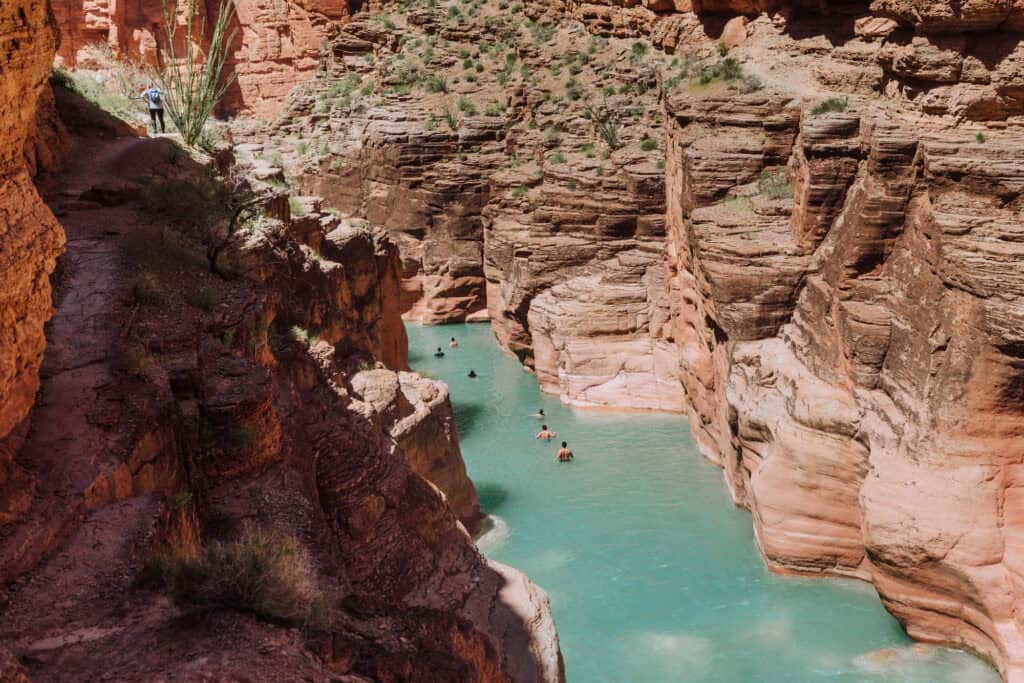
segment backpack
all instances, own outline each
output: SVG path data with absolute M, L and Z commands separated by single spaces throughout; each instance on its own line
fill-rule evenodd
M 158 89 L 154 88 L 149 90 L 148 90 L 146 94 L 148 99 L 151 104 L 158 108 L 160 108 L 162 104 L 161 97 L 161 93 Z

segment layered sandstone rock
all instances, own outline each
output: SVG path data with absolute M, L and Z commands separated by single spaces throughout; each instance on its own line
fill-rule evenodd
M 673 331 L 694 434 L 703 453 L 721 465 L 736 501 L 752 510 L 758 542 L 771 566 L 784 571 L 848 575 L 874 581 L 886 605 L 917 639 L 962 645 L 992 658 L 1010 681 L 1023 676 L 1020 625 L 1014 617 L 1019 570 L 1015 558 L 1014 461 L 1024 417 L 1012 397 L 1019 363 L 1016 281 L 1021 278 L 1016 246 L 1024 172 L 1017 161 L 1024 141 L 1013 135 L 982 143 L 965 133 L 922 137 L 915 120 L 890 120 L 870 110 L 813 116 L 787 107 L 784 99 L 750 96 L 728 100 L 673 98 L 666 100 L 669 276 Z M 782 192 L 766 181 L 781 172 L 790 184 Z
M 46 6 L 38 3 L 7 3 L 0 11 L 0 40 L 6 47 L 0 60 L 0 161 L 0 206 L 3 228 L 0 238 L 0 269 L 4 283 L 0 291 L 0 396 L 0 526 L 20 515 L 28 504 L 33 484 L 32 477 L 13 461 L 13 455 L 28 428 L 24 421 L 33 403 L 39 384 L 38 374 L 45 346 L 43 326 L 52 314 L 49 278 L 64 242 L 63 232 L 36 192 L 23 157 L 28 132 L 34 125 L 36 99 L 45 84 L 55 44 Z
M 587 39 L 578 26 L 561 24 L 546 37 L 504 15 L 453 16 L 429 9 L 389 17 L 390 32 L 379 19 L 354 21 L 332 42 L 331 60 L 324 76 L 294 91 L 272 131 L 290 136 L 273 150 L 264 133 L 242 132 L 253 137 L 253 152 L 301 176 L 302 187 L 323 197 L 333 208 L 389 230 L 402 251 L 405 319 L 431 323 L 490 318 L 499 341 L 533 369 L 534 364 L 545 388 L 578 405 L 628 404 L 640 408 L 680 409 L 680 396 L 664 333 L 666 305 L 660 288 L 663 196 L 658 145 L 654 138 L 657 67 L 631 55 L 631 43 L 591 40 L 587 47 L 560 54 L 557 45 Z M 544 309 L 531 314 L 533 300 L 547 293 Z M 595 117 L 611 124 L 611 147 Z M 587 89 L 604 91 L 600 101 L 587 95 Z M 614 315 L 603 314 L 605 305 L 621 306 Z M 628 286 L 634 276 L 652 286 Z M 660 360 L 652 365 L 647 354 L 656 353 Z M 532 320 L 541 328 L 535 341 Z
M 462 457 L 447 387 L 444 383 L 407 372 L 396 373 L 385 369 L 359 371 L 351 380 L 353 396 L 365 404 L 367 417 L 378 417 L 382 422 L 382 427 L 394 438 L 398 451 L 412 470 L 435 485 L 445 494 L 449 507 L 472 533 L 478 528 L 481 516 L 475 488 L 468 477 Z

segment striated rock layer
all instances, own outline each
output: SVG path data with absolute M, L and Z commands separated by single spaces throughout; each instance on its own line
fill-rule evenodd
M 656 65 L 624 58 L 631 46 L 625 40 L 606 45 L 596 39 L 563 56 L 557 45 L 588 40 L 581 26 L 567 23 L 552 27 L 549 38 L 537 38 L 517 7 L 511 14 L 493 10 L 471 17 L 422 8 L 388 16 L 388 24 L 373 18 L 350 22 L 333 42 L 325 74 L 293 91 L 272 131 L 290 136 L 273 147 L 262 133 L 251 151 L 300 174 L 303 188 L 322 196 L 335 209 L 391 231 L 403 257 L 403 308 L 406 319 L 430 324 L 489 317 L 499 342 L 538 374 L 543 388 L 575 405 L 681 410 L 682 400 L 666 326 L 662 249 L 664 208 L 660 148 L 652 134 L 657 124 Z M 583 97 L 581 88 L 602 88 L 602 104 Z M 595 116 L 611 123 L 607 139 L 601 134 Z
M 13 454 L 24 435 L 24 421 L 33 403 L 39 383 L 38 374 L 45 346 L 43 326 L 52 314 L 50 276 L 64 242 L 64 235 L 50 211 L 42 203 L 33 184 L 23 155 L 28 132 L 35 127 L 35 102 L 46 81 L 55 46 L 53 31 L 45 3 L 6 3 L 0 10 L 0 42 L 6 46 L 0 58 L 0 195 L 0 326 L 0 525 L 21 513 L 27 504 L 32 486 L 32 478 L 13 461 Z
M 353 11 L 349 3 L 340 0 L 312 3 L 283 0 L 239 0 L 235 5 L 237 18 L 232 27 L 238 32 L 235 43 L 230 50 L 226 68 L 235 74 L 237 80 L 228 93 L 222 105 L 230 111 L 264 117 L 272 116 L 293 86 L 313 76 L 319 63 L 321 46 L 335 30 L 335 25 L 348 19 Z M 162 0 L 144 0 L 132 3 L 103 0 L 53 0 L 53 12 L 62 38 L 58 54 L 62 65 L 69 68 L 88 58 L 88 47 L 98 45 L 111 50 L 125 60 L 150 64 L 157 61 L 164 17 Z M 199 16 L 216 11 L 217 3 L 200 3 Z M 212 26 L 214 19 L 207 16 L 206 22 Z
M 1024 138 L 1008 134 L 983 143 L 964 133 L 923 136 L 916 121 L 877 115 L 871 109 L 813 116 L 773 96 L 752 95 L 701 99 L 670 97 L 666 100 L 668 276 L 673 329 L 693 432 L 703 453 L 723 467 L 733 497 L 753 513 L 757 540 L 771 567 L 782 571 L 853 576 L 874 582 L 885 604 L 917 639 L 965 646 L 995 661 L 1008 681 L 1024 680 L 1024 625 L 1019 616 L 1021 573 L 1016 469 L 1024 451 L 1024 416 L 1017 390 L 1022 365 L 1021 224 Z M 763 191 L 779 173 L 790 181 L 784 193 Z

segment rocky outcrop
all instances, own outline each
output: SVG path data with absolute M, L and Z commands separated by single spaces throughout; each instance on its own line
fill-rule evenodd
M 382 428 L 391 435 L 402 458 L 412 470 L 436 486 L 444 493 L 448 505 L 472 534 L 477 530 L 482 516 L 475 488 L 468 477 L 462 457 L 447 387 L 444 383 L 407 372 L 396 373 L 385 369 L 359 371 L 351 380 L 353 397 L 365 404 L 364 413 L 371 419 L 378 418 L 382 423 Z
M 46 6 L 39 3 L 7 3 L 0 10 L 0 41 L 6 46 L 0 59 L 0 161 L 0 210 L 4 227 L 0 237 L 0 269 L 4 283 L 0 290 L 0 405 L 0 525 L 21 514 L 27 506 L 34 483 L 31 475 L 13 461 L 13 454 L 27 430 L 25 419 L 33 403 L 39 384 L 39 370 L 45 347 L 44 324 L 52 314 L 49 274 L 53 271 L 64 241 L 63 233 L 50 211 L 42 203 L 31 180 L 23 155 L 28 133 L 34 124 L 36 98 L 44 86 L 55 47 L 55 41 Z
M 917 639 L 961 645 L 993 659 L 1009 681 L 1024 675 L 1015 606 L 1017 582 L 1014 460 L 1023 418 L 1013 396 L 1019 364 L 1016 245 L 1024 171 L 1017 162 L 1022 144 L 1018 135 L 982 142 L 965 133 L 922 135 L 919 120 L 881 116 L 870 109 L 814 116 L 771 97 L 751 96 L 726 99 L 666 99 L 669 277 L 672 324 L 694 434 L 703 453 L 723 467 L 734 499 L 752 511 L 757 540 L 771 567 L 782 571 L 853 576 L 875 582 L 885 604 Z

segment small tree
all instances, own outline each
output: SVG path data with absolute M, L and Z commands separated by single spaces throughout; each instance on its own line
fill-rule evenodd
M 234 74 L 222 76 L 229 46 L 234 42 L 237 31 L 227 29 L 235 11 L 233 0 L 220 0 L 216 23 L 209 38 L 209 48 L 205 52 L 201 46 L 206 37 L 206 20 L 196 16 L 198 0 L 184 0 L 184 26 L 179 28 L 177 6 L 162 0 L 166 35 L 162 54 L 154 71 L 154 76 L 164 94 L 165 104 L 168 114 L 188 145 L 195 145 L 210 115 L 234 80 Z M 185 35 L 179 35 L 182 27 Z M 183 37 L 183 45 L 177 42 Z

